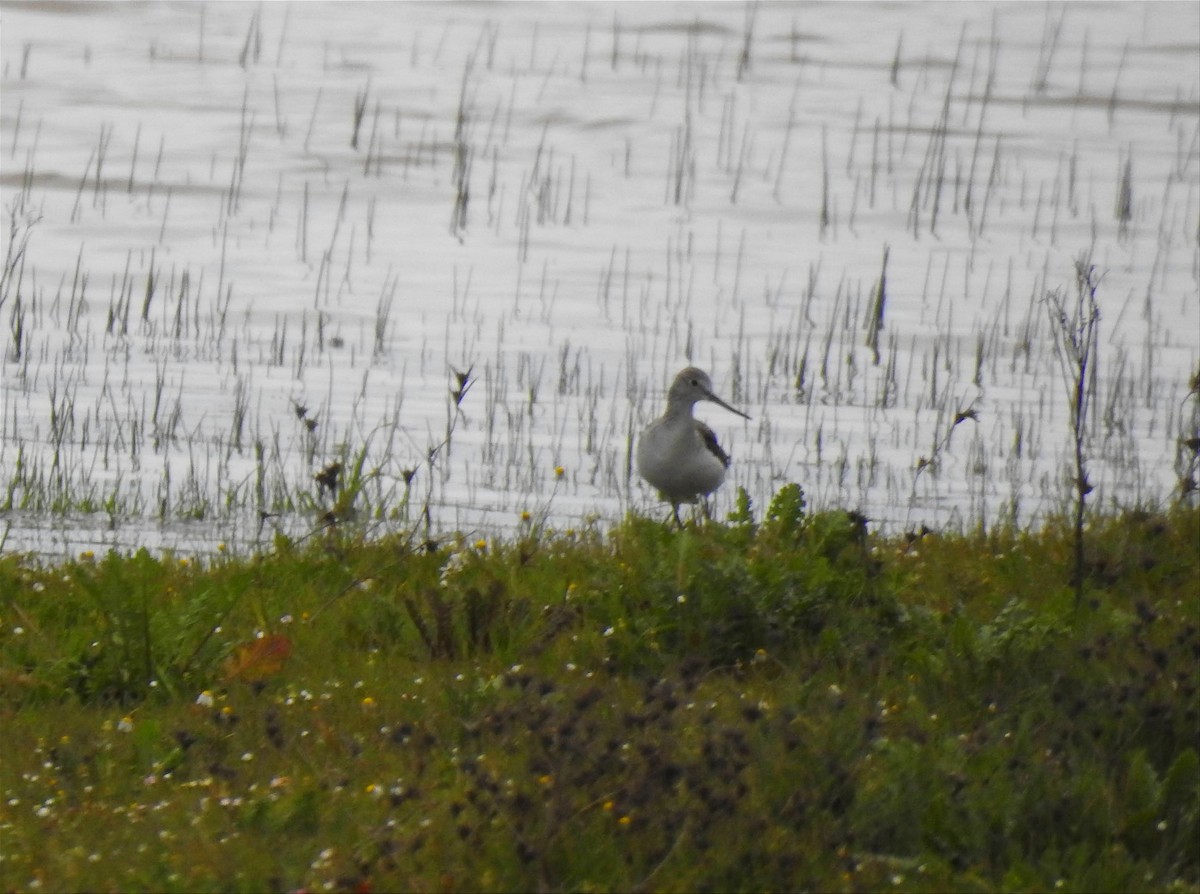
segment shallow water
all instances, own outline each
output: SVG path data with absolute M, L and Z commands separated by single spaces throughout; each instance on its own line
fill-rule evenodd
M 761 509 L 783 482 L 799 481 L 814 506 L 860 509 L 882 529 L 1037 522 L 1069 501 L 1069 410 L 1044 294 L 1075 290 L 1074 260 L 1090 250 L 1101 316 L 1089 449 L 1094 505 L 1170 500 L 1195 461 L 1179 443 L 1200 426 L 1188 379 L 1200 368 L 1200 7 L 1190 3 L 950 4 L 154 4 L 0 5 L 0 179 L 8 269 L 1 294 L 0 478 L 4 547 L 54 556 L 143 545 L 197 552 L 256 549 L 278 528 L 298 536 L 316 529 L 332 500 L 312 479 L 329 462 L 362 463 L 357 521 L 377 530 L 503 532 L 541 523 L 562 529 L 665 508 L 629 468 L 632 439 L 661 409 L 673 372 L 695 362 L 753 421 L 699 406 L 736 461 L 713 509 L 722 515 L 741 486 Z M 878 363 L 867 337 L 886 250 L 886 285 Z M 457 404 L 455 369 L 474 382 Z

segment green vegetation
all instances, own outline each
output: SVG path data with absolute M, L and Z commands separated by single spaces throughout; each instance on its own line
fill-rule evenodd
M 6 742 L 0 769 L 0 888 L 7 890 L 942 890 L 1195 890 L 1200 884 L 1200 509 L 1093 517 L 1087 532 L 1085 600 L 1075 605 L 1073 522 L 1067 517 L 1041 530 L 878 538 L 854 515 L 807 513 L 799 487 L 787 486 L 762 514 L 742 494 L 730 520 L 679 529 L 639 517 L 602 529 L 414 546 L 411 540 L 364 541 L 339 528 L 303 548 L 280 539 L 271 555 L 197 563 L 169 555 L 86 557 L 51 569 L 17 556 L 0 557 L 0 716 Z

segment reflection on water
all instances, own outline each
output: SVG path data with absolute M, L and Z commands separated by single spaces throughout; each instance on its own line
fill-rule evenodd
M 0 488 L 8 547 L 59 555 L 110 545 L 251 549 L 279 531 L 312 532 L 328 510 L 378 531 L 569 527 L 664 508 L 629 469 L 633 437 L 660 409 L 672 374 L 694 362 L 755 421 L 708 415 L 735 460 L 716 512 L 743 486 L 760 508 L 785 481 L 801 482 L 813 505 L 859 509 L 884 528 L 1036 521 L 1068 499 L 1069 419 L 1044 294 L 1074 288 L 1074 262 L 1085 255 L 1101 274 L 1102 325 L 1090 445 L 1098 505 L 1169 500 L 1196 465 L 1183 443 L 1200 425 L 1188 381 L 1200 364 L 1200 215 L 1199 8 L 1194 4 L 482 4 L 196 4 L 4 6 L 0 181 L 6 218 Z M 343 464 L 338 490 L 313 480 L 334 461 Z

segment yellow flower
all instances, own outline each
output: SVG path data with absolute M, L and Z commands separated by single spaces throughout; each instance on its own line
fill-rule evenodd
M 565 470 L 563 466 L 557 465 L 554 470 L 554 474 L 556 478 L 561 478 L 565 475 Z

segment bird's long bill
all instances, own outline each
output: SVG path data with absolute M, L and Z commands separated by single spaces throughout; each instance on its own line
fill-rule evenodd
M 705 394 L 708 400 L 715 403 L 725 409 L 748 420 L 752 419 L 749 415 L 735 408 L 710 391 L 705 390 Z

